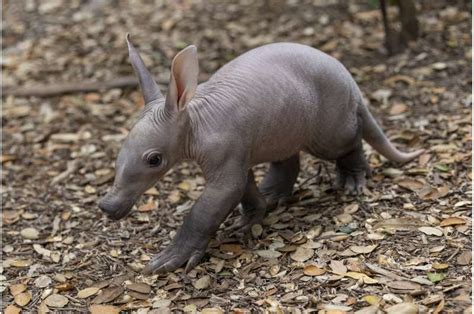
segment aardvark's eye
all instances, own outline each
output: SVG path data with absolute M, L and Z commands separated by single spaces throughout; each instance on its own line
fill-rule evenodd
M 162 161 L 161 154 L 158 152 L 151 152 L 146 155 L 146 159 L 150 167 L 156 167 L 160 165 Z

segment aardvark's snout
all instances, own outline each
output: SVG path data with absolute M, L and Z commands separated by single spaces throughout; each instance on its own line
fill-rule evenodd
M 120 219 L 124 217 L 129 213 L 135 202 L 135 200 L 125 199 L 120 198 L 115 194 L 109 192 L 100 200 L 98 205 L 100 209 L 104 212 L 111 218 L 115 220 Z

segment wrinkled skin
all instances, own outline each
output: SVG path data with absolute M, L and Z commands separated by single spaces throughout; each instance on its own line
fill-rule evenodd
M 336 161 L 337 184 L 349 194 L 361 193 L 369 169 L 362 150 L 362 138 L 388 159 L 398 162 L 406 162 L 418 156 L 422 151 L 407 154 L 397 150 L 384 135 L 362 101 L 361 93 L 348 71 L 335 59 L 311 47 L 288 43 L 272 44 L 251 50 L 224 66 L 207 82 L 197 85 L 198 67 L 196 48 L 192 45 L 180 52 L 172 62 L 170 83 L 166 98 L 162 95 L 136 50 L 127 38 L 131 62 L 139 79 L 146 106 L 144 113 L 132 129 L 121 149 L 116 162 L 116 175 L 113 187 L 98 205 L 111 217 L 117 219 L 125 216 L 142 193 L 156 182 L 165 172 L 182 159 L 192 159 L 198 162 L 206 179 L 206 188 L 187 216 L 170 245 L 153 258 L 145 269 L 145 273 L 172 271 L 184 265 L 186 271 L 197 265 L 204 254 L 209 241 L 230 212 L 241 202 L 242 206 L 242 218 L 238 226 L 242 232 L 248 231 L 251 225 L 260 222 L 268 208 L 291 195 L 299 170 L 299 151 L 305 151 L 319 158 Z M 270 169 L 259 188 L 256 184 L 251 167 L 261 162 L 271 162 Z

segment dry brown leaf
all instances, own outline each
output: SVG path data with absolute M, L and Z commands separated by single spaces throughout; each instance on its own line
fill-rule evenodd
M 343 209 L 343 212 L 348 214 L 352 214 L 358 211 L 359 207 L 360 206 L 356 203 L 352 203 L 354 204 L 351 204 L 347 206 Z
M 119 314 L 120 312 L 120 308 L 110 305 L 103 305 L 97 304 L 92 304 L 89 308 L 89 312 L 90 310 L 91 314 Z
M 61 295 L 57 294 L 52 294 L 45 299 L 45 303 L 47 306 L 61 308 L 68 304 L 69 300 L 69 299 Z
M 350 250 L 351 250 L 356 253 L 361 254 L 367 254 L 372 252 L 377 246 L 378 245 L 370 245 L 366 246 L 350 246 Z
M 398 115 L 407 111 L 408 108 L 406 104 L 402 103 L 394 103 L 390 109 L 389 114 L 392 115 Z
M 148 294 L 151 292 L 151 288 L 148 284 L 144 283 L 133 283 L 126 286 L 127 289 L 132 290 L 136 292 L 144 294 Z
M 103 289 L 101 293 L 96 296 L 92 301 L 92 303 L 98 304 L 111 302 L 119 296 L 124 292 L 124 288 L 120 286 L 116 287 L 113 287 L 105 289 Z
M 387 314 L 402 314 L 400 313 L 407 314 L 417 314 L 419 313 L 419 309 L 418 305 L 411 303 L 401 303 L 389 307 L 385 309 L 385 310 Z
M 6 307 L 5 310 L 4 314 L 20 314 L 21 310 L 21 309 L 13 305 L 10 305 Z
M 416 81 L 412 78 L 406 75 L 401 75 L 397 74 L 385 80 L 384 83 L 385 84 L 391 87 L 395 87 L 396 83 L 399 82 L 403 82 L 408 85 L 412 85 L 415 84 Z
M 331 260 L 330 265 L 330 267 L 333 273 L 340 275 L 344 275 L 347 271 L 347 267 L 344 265 L 342 261 L 336 260 Z
M 206 275 L 200 278 L 196 281 L 195 281 L 193 285 L 196 289 L 200 290 L 205 289 L 209 287 L 211 282 L 211 279 L 209 275 Z
M 16 295 L 15 294 L 14 300 L 16 304 L 22 307 L 25 306 L 31 301 L 32 297 L 31 293 L 27 291 L 25 292 L 20 293 Z
M 403 218 L 393 218 L 384 220 L 378 223 L 374 226 L 374 229 L 397 230 L 416 230 L 418 227 L 423 226 L 423 222 L 422 222 L 418 219 L 411 217 L 410 218 L 406 217 L 401 217 Z
M 201 314 L 222 314 L 224 313 L 221 309 L 217 308 L 204 308 L 203 310 L 202 308 Z
M 220 246 L 220 250 L 224 252 L 227 252 L 232 253 L 235 255 L 240 255 L 243 251 L 242 246 L 238 244 L 226 243 L 228 244 L 223 244 Z
M 140 212 L 148 212 L 154 210 L 156 207 L 157 209 L 157 203 L 151 199 L 150 199 L 147 203 L 140 205 L 137 210 Z
M 460 265 L 464 266 L 465 265 L 469 265 L 471 264 L 472 256 L 472 251 L 466 250 L 467 251 L 463 251 L 459 256 L 458 254 L 457 260 L 457 264 Z
M 16 210 L 3 210 L 1 214 L 2 214 L 2 222 L 7 225 L 12 224 L 16 222 L 20 219 L 20 216 L 21 212 Z
M 432 227 L 419 227 L 418 230 L 428 235 L 441 236 L 443 235 L 443 231 L 440 229 Z
M 38 239 L 39 237 L 39 233 L 37 229 L 29 227 L 30 228 L 25 228 L 20 231 L 21 236 L 26 239 L 32 239 L 30 240 Z
M 443 270 L 448 268 L 449 266 L 449 264 L 443 263 L 433 263 L 432 265 L 432 269 L 433 268 L 437 270 Z
M 303 262 L 309 259 L 313 256 L 314 252 L 314 250 L 309 248 L 298 247 L 295 252 L 293 252 L 290 256 L 292 260 L 299 262 Z
M 27 287 L 25 284 L 14 284 L 9 287 L 11 295 L 13 296 L 17 296 L 16 295 L 25 291 L 26 291 Z
M 261 257 L 268 259 L 274 259 L 279 257 L 283 254 L 277 251 L 271 250 L 259 250 L 255 253 Z
M 447 218 L 442 221 L 441 220 L 440 226 L 442 227 L 454 225 L 466 224 L 466 219 L 459 217 L 451 217 Z
M 406 179 L 404 180 L 398 181 L 397 183 L 399 186 L 414 192 L 419 192 L 425 185 L 424 183 L 416 180 Z
M 344 274 L 344 276 L 352 278 L 358 280 L 362 279 L 364 283 L 369 284 L 375 284 L 379 282 L 377 280 L 372 278 L 365 274 L 357 272 L 348 272 Z
M 325 273 L 326 272 L 325 270 L 318 267 L 319 266 L 312 265 L 308 265 L 304 267 L 303 272 L 305 275 L 312 276 L 319 276 Z
M 387 286 L 394 289 L 401 290 L 417 290 L 421 289 L 421 286 L 418 284 L 413 282 L 400 280 L 396 280 L 394 281 L 390 281 L 386 283 Z
M 157 187 L 153 187 L 149 189 L 145 192 L 144 193 L 145 195 L 158 196 L 160 195 L 159 191 L 155 188 Z
M 32 261 L 28 259 L 16 259 L 12 261 L 10 265 L 16 267 L 20 268 L 29 267 L 32 263 Z
M 96 287 L 90 287 L 80 290 L 77 294 L 77 298 L 84 299 L 96 294 L 100 289 Z

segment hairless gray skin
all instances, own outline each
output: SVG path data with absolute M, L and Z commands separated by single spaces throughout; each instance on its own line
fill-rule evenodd
M 127 36 L 130 60 L 138 77 L 146 105 L 141 115 L 123 144 L 116 161 L 116 174 L 113 186 L 98 206 L 111 217 L 117 220 L 127 215 L 138 198 L 176 163 L 184 159 L 195 159 L 202 169 L 206 182 L 205 190 L 192 208 L 169 246 L 152 259 L 145 269 L 145 273 L 172 271 L 186 264 L 185 271 L 192 269 L 199 263 L 204 254 L 209 241 L 229 213 L 241 202 L 242 206 L 241 229 L 245 231 L 264 217 L 267 206 L 291 194 L 299 171 L 299 152 L 304 151 L 322 159 L 335 161 L 337 170 L 337 185 L 350 193 L 360 193 L 365 184 L 365 178 L 369 171 L 362 149 L 362 138 L 377 151 L 391 161 L 404 163 L 420 155 L 422 150 L 410 153 L 402 153 L 395 148 L 381 130 L 363 102 L 360 91 L 350 74 L 339 61 L 309 46 L 290 43 L 269 44 L 249 51 L 224 66 L 206 82 L 198 85 L 198 61 L 196 47 L 190 46 L 181 51 L 172 61 L 170 82 L 166 98 L 162 95 L 139 55 Z M 271 162 L 269 171 L 258 188 L 251 167 L 262 162 Z

